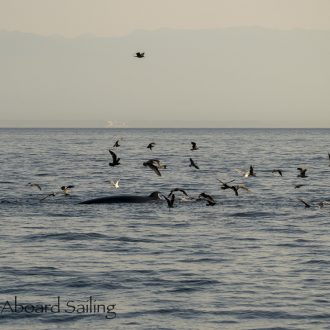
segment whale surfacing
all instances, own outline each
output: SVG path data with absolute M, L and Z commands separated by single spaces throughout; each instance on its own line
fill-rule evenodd
M 81 202 L 80 204 L 103 204 L 124 203 L 144 203 L 153 202 L 159 200 L 160 200 L 159 193 L 160 192 L 155 191 L 148 196 L 126 195 L 121 195 L 109 196 L 98 198 L 93 199 Z

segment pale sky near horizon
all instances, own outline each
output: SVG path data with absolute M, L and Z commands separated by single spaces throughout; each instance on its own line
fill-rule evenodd
M 110 122 L 149 127 L 170 121 L 169 127 L 181 122 L 185 125 L 227 127 L 261 126 L 266 127 L 330 127 L 330 95 L 328 91 L 330 82 L 330 0 L 0 0 L 0 33 L 0 86 L 0 125 L 15 125 L 19 122 L 32 121 L 44 126 L 49 122 L 72 121 L 77 127 Z M 132 55 L 137 51 L 145 51 L 147 55 L 141 61 Z M 9 33 L 5 31 L 16 31 L 41 35 L 46 37 L 17 33 Z M 60 35 L 70 39 L 48 37 L 53 35 Z M 77 37 L 86 35 L 109 38 Z M 273 29 L 250 29 L 251 26 Z M 239 26 L 241 29 L 223 29 Z M 139 29 L 147 32 L 132 33 Z
M 240 26 L 258 26 L 279 29 L 292 29 L 296 28 L 330 30 L 330 0 L 324 0 L 119 0 L 0 0 L 0 30 L 19 31 L 47 35 L 57 34 L 67 37 L 74 37 L 85 34 L 92 34 L 98 36 L 122 36 L 139 29 L 154 30 L 161 28 L 186 29 L 204 29 Z

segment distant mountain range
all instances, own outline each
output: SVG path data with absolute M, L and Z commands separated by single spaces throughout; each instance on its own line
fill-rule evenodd
M 129 127 L 172 126 L 201 127 L 330 127 L 330 31 L 300 30 L 283 31 L 258 28 L 230 28 L 213 30 L 177 30 L 163 29 L 151 32 L 138 31 L 121 38 L 102 38 L 87 36 L 69 39 L 58 36 L 45 37 L 27 33 L 0 31 L 0 126 L 66 126 L 107 127 L 108 121 Z M 146 52 L 145 58 L 140 59 L 133 57 L 136 51 Z

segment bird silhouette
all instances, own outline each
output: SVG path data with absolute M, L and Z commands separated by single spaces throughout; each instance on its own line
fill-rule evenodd
M 142 58 L 146 57 L 145 56 L 145 53 L 143 52 L 144 53 L 138 52 L 135 53 L 137 54 L 133 57 Z
M 169 198 L 163 195 L 163 196 L 167 202 L 169 208 L 173 208 L 175 197 L 174 193 L 173 195 L 172 193 L 171 198 Z
M 196 167 L 194 168 L 199 169 L 199 166 L 194 162 L 192 158 L 188 158 L 190 159 L 190 163 L 189 167 Z
M 120 158 L 118 158 L 116 154 L 111 150 L 109 148 L 109 153 L 111 154 L 112 158 L 112 162 L 109 163 L 109 166 L 115 167 L 114 166 L 120 165 L 119 160 L 120 162 Z
M 205 205 L 210 206 L 214 206 L 216 203 L 213 198 L 214 197 L 212 197 L 209 195 L 203 192 L 203 194 L 202 192 L 199 196 L 199 199 L 203 199 L 207 201 L 207 204 Z
M 283 176 L 283 171 L 280 169 L 274 169 L 273 168 L 272 173 L 277 173 L 281 176 Z
M 191 142 L 192 146 L 191 150 L 194 151 L 194 150 L 198 150 L 200 148 L 198 148 L 196 143 L 195 142 Z
M 161 176 L 161 174 L 159 170 L 160 163 L 159 160 L 149 160 L 145 162 L 144 161 L 143 165 L 150 168 L 151 169 L 159 176 Z M 162 165 L 165 166 L 166 169 L 166 165 Z
M 149 143 L 147 147 L 148 149 L 152 150 L 152 149 L 155 145 L 155 143 L 153 142 L 151 143 Z
M 305 178 L 307 177 L 306 174 L 307 169 L 305 168 L 300 168 L 300 167 L 296 169 L 300 172 L 297 176 L 298 177 Z

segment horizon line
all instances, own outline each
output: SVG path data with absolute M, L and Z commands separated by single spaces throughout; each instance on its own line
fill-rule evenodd
M 66 36 L 62 34 L 58 33 L 46 34 L 42 34 L 34 32 L 15 30 L 1 29 L 0 33 L 19 33 L 28 35 L 32 35 L 40 37 L 49 38 L 59 38 L 67 39 L 92 38 L 98 38 L 102 39 L 107 38 L 111 38 L 115 39 L 124 38 L 132 35 L 136 33 L 151 33 L 163 31 L 184 31 L 189 32 L 212 31 L 227 30 L 250 29 L 256 29 L 272 31 L 285 32 L 299 31 L 316 32 L 330 32 L 330 28 L 326 29 L 297 27 L 289 28 L 275 28 L 263 26 L 255 25 L 243 25 L 239 26 L 233 26 L 213 28 L 180 28 L 162 27 L 154 29 L 136 29 L 130 32 L 120 35 L 99 35 L 92 33 L 82 33 L 75 36 Z

